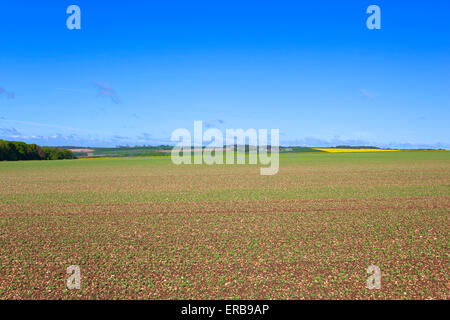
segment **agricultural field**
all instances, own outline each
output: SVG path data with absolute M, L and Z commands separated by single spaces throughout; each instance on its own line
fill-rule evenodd
M 68 147 L 68 149 L 72 151 L 74 155 L 79 158 L 90 157 L 125 157 L 148 156 L 161 156 L 170 155 L 170 151 L 173 147 L 165 146 L 160 146 L 156 147 L 150 146 L 146 146 L 142 147 L 125 147 L 103 148 L 86 148 Z
M 70 147 L 66 147 L 72 151 L 74 156 L 78 158 L 95 157 L 127 157 L 150 156 L 170 156 L 170 153 L 173 147 L 171 146 L 154 146 L 132 147 L 124 147 L 102 148 L 90 148 Z M 302 147 L 280 147 L 280 152 L 285 153 L 293 153 L 316 152 L 324 152 L 316 148 Z M 223 152 L 227 150 L 225 146 Z
M 261 176 L 256 165 L 173 165 L 168 156 L 155 157 L 0 162 L 0 299 L 328 299 L 449 299 L 450 151 L 341 153 L 317 152 L 280 155 L 280 172 L 272 176 Z M 66 268 L 77 264 L 81 271 L 81 290 L 68 290 Z M 377 265 L 382 273 L 380 289 L 366 289 L 367 267 Z

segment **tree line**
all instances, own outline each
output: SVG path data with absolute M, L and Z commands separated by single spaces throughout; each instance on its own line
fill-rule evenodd
M 23 142 L 13 141 L 0 140 L 0 161 L 36 160 L 50 160 L 71 159 L 75 159 L 75 157 L 71 151 L 67 149 L 52 147 L 42 147 L 35 144 L 27 144 Z

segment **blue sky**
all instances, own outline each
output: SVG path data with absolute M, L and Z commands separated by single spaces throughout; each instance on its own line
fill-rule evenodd
M 450 1 L 424 1 L 175 1 L 32 1 L 16 0 L 2 3 L 0 14 L 0 138 L 49 145 L 99 146 L 164 144 L 169 142 L 171 132 L 178 128 L 193 129 L 193 120 L 203 120 L 206 125 L 219 128 L 279 128 L 281 144 L 320 146 L 343 144 L 366 144 L 395 147 L 450 147 Z M 371 3 L 381 7 L 381 30 L 368 30 L 366 9 Z M 66 8 L 75 3 L 81 8 L 81 30 L 68 30 Z

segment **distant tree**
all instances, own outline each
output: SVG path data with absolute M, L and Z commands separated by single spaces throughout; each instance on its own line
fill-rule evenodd
M 70 159 L 74 159 L 73 153 L 69 150 L 61 148 L 49 147 L 41 147 L 35 144 L 27 144 L 23 142 L 11 141 L 0 140 L 0 161 L 35 160 L 49 160 Z

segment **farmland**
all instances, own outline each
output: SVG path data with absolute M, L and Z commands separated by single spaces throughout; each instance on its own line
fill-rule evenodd
M 173 165 L 169 157 L 156 157 L 0 162 L 0 295 L 1 299 L 193 299 L 450 299 L 449 264 L 450 152 L 445 151 L 328 153 L 318 152 L 280 155 L 280 171 L 275 176 L 261 176 L 257 165 Z M 81 290 L 66 289 L 66 267 L 77 264 L 81 271 Z M 368 265 L 377 265 L 382 272 L 381 290 L 366 289 Z

